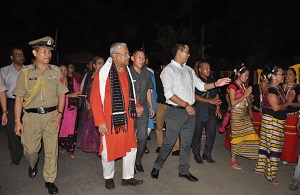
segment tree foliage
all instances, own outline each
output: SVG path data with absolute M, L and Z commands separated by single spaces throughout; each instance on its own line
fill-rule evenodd
M 157 24 L 158 35 L 156 41 L 157 44 L 159 48 L 158 48 L 157 52 L 153 52 L 152 55 L 156 58 L 161 61 L 170 61 L 173 57 L 171 51 L 175 44 L 178 43 L 187 43 L 190 49 L 190 54 L 191 56 L 189 60 L 188 64 L 191 65 L 197 60 L 199 51 L 199 43 L 197 47 L 197 45 L 195 36 L 191 33 L 191 31 L 183 27 L 178 27 L 177 29 L 170 25 L 162 26 L 158 26 Z

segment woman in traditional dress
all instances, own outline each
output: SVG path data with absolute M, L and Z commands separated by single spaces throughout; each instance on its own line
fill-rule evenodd
M 260 135 L 260 130 L 262 111 L 262 99 L 263 95 L 265 92 L 269 82 L 264 72 L 260 72 L 260 70 L 258 70 L 259 76 L 258 74 L 259 79 L 258 83 L 253 85 L 252 87 L 252 91 L 251 95 L 253 100 L 252 103 L 252 116 L 254 128 L 258 136 Z
M 298 152 L 299 140 L 297 127 L 296 127 L 298 119 L 299 114 L 300 100 L 300 86 L 296 83 L 297 77 L 297 75 L 295 69 L 290 67 L 286 72 L 285 83 L 283 86 L 284 91 L 286 95 L 292 90 L 294 90 L 296 94 L 294 99 L 291 104 L 287 107 L 287 115 L 286 122 L 284 128 L 284 142 L 282 150 L 281 158 L 283 166 L 287 166 L 289 162 L 290 163 L 296 163 L 298 159 Z
M 100 139 L 100 135 L 98 130 L 95 126 L 90 103 L 90 93 L 94 76 L 94 74 L 98 74 L 100 69 L 104 64 L 104 58 L 98 56 L 93 59 L 93 71 L 86 73 L 81 84 L 82 91 L 81 104 L 83 110 L 82 117 L 82 123 L 83 127 L 78 143 L 78 148 L 85 152 L 94 153 L 98 155 L 99 153 Z
M 59 137 L 59 144 L 61 148 L 59 152 L 64 153 L 67 151 L 67 155 L 71 158 L 75 158 L 75 156 L 74 151 L 76 146 L 75 125 L 77 114 L 77 105 L 78 95 L 80 94 L 80 90 L 79 85 L 76 80 L 76 79 L 68 76 L 68 70 L 66 66 L 61 64 L 60 68 L 63 75 L 61 82 L 66 85 L 69 91 L 70 92 L 66 93 L 66 98 L 64 110 L 63 117 L 60 128 Z
M 282 68 L 276 66 L 265 70 L 268 80 L 269 78 L 269 84 L 263 97 L 261 126 L 260 137 L 260 143 L 258 157 L 256 165 L 254 170 L 257 173 L 265 176 L 265 178 L 274 184 L 279 184 L 277 178 L 278 168 L 280 161 L 284 138 L 284 127 L 287 114 L 286 109 L 295 97 L 295 90 L 290 90 L 286 97 L 283 90 L 280 86 L 284 81 L 284 74 Z
M 229 97 L 231 108 L 231 116 L 230 120 L 231 132 L 231 158 L 228 164 L 231 167 L 237 169 L 242 169 L 240 165 L 236 162 L 236 154 L 250 159 L 256 159 L 257 157 L 259 142 L 259 137 L 255 132 L 253 124 L 251 119 L 249 115 L 249 109 L 248 107 L 251 103 L 249 96 L 251 94 L 252 88 L 247 86 L 247 82 L 249 77 L 249 71 L 247 67 L 243 66 L 234 69 L 235 77 L 235 81 L 229 85 L 227 89 L 229 92 Z

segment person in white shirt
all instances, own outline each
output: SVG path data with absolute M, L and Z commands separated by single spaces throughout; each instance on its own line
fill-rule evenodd
M 6 87 L 7 91 L 6 90 L 7 102 L 7 110 L 3 110 L 3 114 L 7 114 L 8 120 L 8 124 L 4 127 L 7 135 L 8 143 L 8 148 L 10 153 L 11 159 L 11 164 L 13 164 L 18 165 L 22 158 L 23 154 L 23 147 L 21 143 L 21 138 L 15 134 L 14 127 L 15 122 L 13 121 L 15 120 L 14 111 L 15 97 L 12 93 L 16 85 L 16 81 L 19 73 L 25 66 L 23 64 L 25 60 L 23 49 L 19 47 L 12 47 L 9 52 L 10 58 L 12 62 L 11 65 L 5 66 L 0 69 L 0 72 L 3 78 L 5 87 Z
M 156 159 L 151 173 L 152 178 L 158 179 L 159 172 L 170 153 L 175 143 L 178 136 L 180 136 L 180 143 L 179 164 L 178 168 L 179 172 L 179 177 L 182 177 L 194 182 L 199 180 L 189 172 L 189 163 L 191 144 L 196 122 L 195 111 L 192 105 L 195 103 L 195 86 L 199 91 L 204 91 L 225 85 L 230 83 L 230 78 L 223 78 L 213 83 L 205 83 L 197 77 L 194 70 L 186 64 L 190 56 L 189 47 L 187 44 L 177 43 L 172 50 L 172 53 L 174 58 L 163 70 L 160 76 L 164 87 L 164 94 L 166 98 L 166 103 L 168 106 L 165 116 L 166 129 L 167 129 L 166 135 L 164 142 Z

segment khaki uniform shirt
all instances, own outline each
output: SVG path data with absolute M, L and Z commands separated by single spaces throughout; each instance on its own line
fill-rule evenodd
M 13 90 L 13 94 L 17 96 L 24 97 L 24 99 L 28 98 L 32 94 L 34 94 L 32 100 L 26 106 L 26 103 L 22 105 L 25 106 L 24 109 L 44 107 L 45 108 L 57 106 L 58 102 L 58 95 L 68 92 L 67 86 L 63 85 L 60 80 L 63 76 L 58 66 L 52 65 L 49 64 L 46 68 L 44 72 L 37 68 L 36 65 L 29 65 L 23 70 L 19 73 L 16 84 L 16 88 Z

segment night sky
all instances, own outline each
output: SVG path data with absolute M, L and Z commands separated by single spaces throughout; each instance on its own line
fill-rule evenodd
M 190 30 L 195 36 L 195 42 L 200 44 L 202 24 L 204 24 L 205 41 L 210 47 L 205 51 L 214 67 L 229 67 L 246 61 L 250 66 L 259 67 L 271 63 L 286 66 L 300 62 L 300 23 L 299 10 L 300 2 L 295 0 L 287 1 L 246 1 L 234 0 L 222 1 L 216 0 L 204 1 L 198 0 L 172 1 L 154 0 L 150 1 L 118 0 L 103 1 L 91 0 L 56 0 L 46 1 L 14 0 L 0 3 L 1 33 L 0 61 L 2 66 L 7 64 L 9 60 L 8 51 L 11 46 L 18 45 L 24 48 L 26 56 L 26 63 L 29 63 L 32 57 L 31 50 L 27 43 L 32 40 L 49 35 L 54 38 L 58 30 L 57 49 L 62 62 L 64 55 L 77 52 L 88 53 L 108 57 L 110 45 L 117 41 L 127 42 L 130 50 L 140 47 L 144 44 L 147 53 L 160 51 L 156 41 L 158 34 L 157 26 L 172 25 L 175 29 L 182 26 Z M 157 68 L 156 60 L 150 56 L 150 66 Z M 191 66 L 195 63 L 188 61 Z

